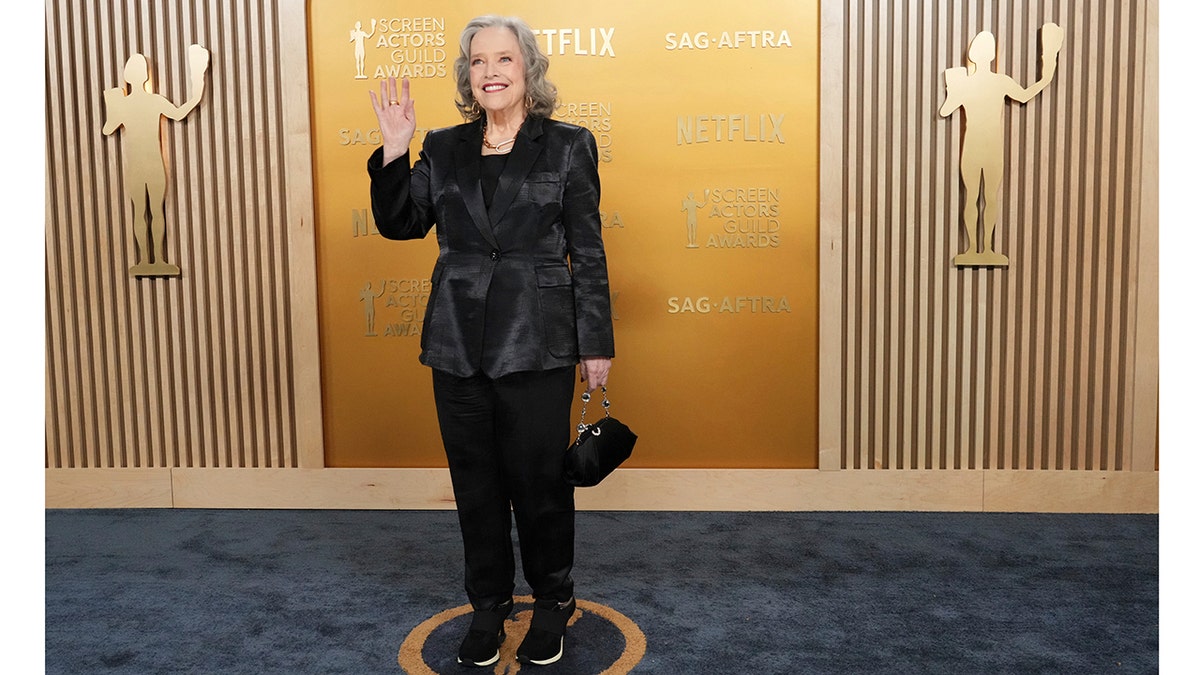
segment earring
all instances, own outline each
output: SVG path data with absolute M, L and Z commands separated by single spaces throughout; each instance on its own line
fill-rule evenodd
M 480 117 L 482 112 L 477 100 L 473 100 L 469 111 L 472 116 L 476 118 Z
M 531 95 L 527 94 L 525 98 L 525 108 L 527 112 L 533 107 L 534 103 Z

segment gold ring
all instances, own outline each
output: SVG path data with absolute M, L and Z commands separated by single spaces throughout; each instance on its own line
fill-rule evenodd
M 398 101 L 393 99 L 390 102 L 391 105 L 398 105 Z

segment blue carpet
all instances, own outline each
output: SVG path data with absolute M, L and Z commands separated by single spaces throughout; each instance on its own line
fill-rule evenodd
M 645 652 L 634 673 L 770 674 L 951 673 L 1152 673 L 1158 670 L 1158 516 L 1137 515 L 882 513 L 696 513 L 580 512 L 575 577 L 578 597 L 630 621 L 645 637 Z M 463 605 L 459 535 L 454 512 L 175 510 L 47 510 L 46 515 L 46 673 L 354 673 L 403 673 L 396 657 L 407 637 L 433 617 Z M 610 667 L 628 646 L 619 624 L 595 612 L 582 612 L 568 634 L 565 660 L 536 672 L 593 675 Z M 418 648 L 419 657 L 436 673 L 492 673 L 455 666 L 453 653 L 469 618 L 464 614 L 435 622 Z

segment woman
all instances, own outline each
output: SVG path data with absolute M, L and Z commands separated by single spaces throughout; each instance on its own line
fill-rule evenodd
M 510 510 L 516 520 L 524 574 L 536 602 L 530 629 L 516 652 L 520 662 L 544 666 L 562 658 L 566 623 L 576 608 L 573 589 L 574 513 L 573 489 L 562 480 L 562 455 L 569 441 L 575 363 L 589 391 L 606 384 L 614 350 L 606 260 L 601 237 L 597 151 L 594 137 L 586 129 L 552 120 L 558 91 L 544 78 L 549 64 L 528 26 L 521 19 L 487 16 L 472 20 L 463 31 L 455 67 L 459 108 L 467 123 L 428 133 L 418 160 L 411 166 L 408 150 L 417 124 L 407 78 L 398 92 L 394 78 L 382 84 L 380 98 L 370 92 L 384 142 L 368 159 L 373 213 L 378 230 L 387 239 L 423 238 L 435 223 L 440 248 L 422 334 L 420 361 L 432 369 L 435 404 L 451 474 L 464 544 L 466 591 L 474 611 L 457 659 L 465 665 L 486 666 L 498 661 L 504 620 L 511 611 L 515 575 Z

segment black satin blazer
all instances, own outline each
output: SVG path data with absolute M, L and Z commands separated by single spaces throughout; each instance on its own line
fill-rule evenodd
M 435 223 L 440 251 L 432 275 L 432 288 L 421 335 L 421 363 L 463 377 L 482 373 L 493 378 L 520 371 L 541 370 L 576 364 L 581 356 L 614 356 L 609 286 L 599 213 L 600 190 L 596 141 L 585 128 L 530 115 L 518 133 L 488 210 L 485 206 L 481 185 L 482 124 L 478 121 L 428 132 L 417 162 L 411 168 L 408 154 L 382 167 L 382 147 L 368 159 L 373 213 L 377 229 L 385 238 L 398 240 L 423 238 Z

